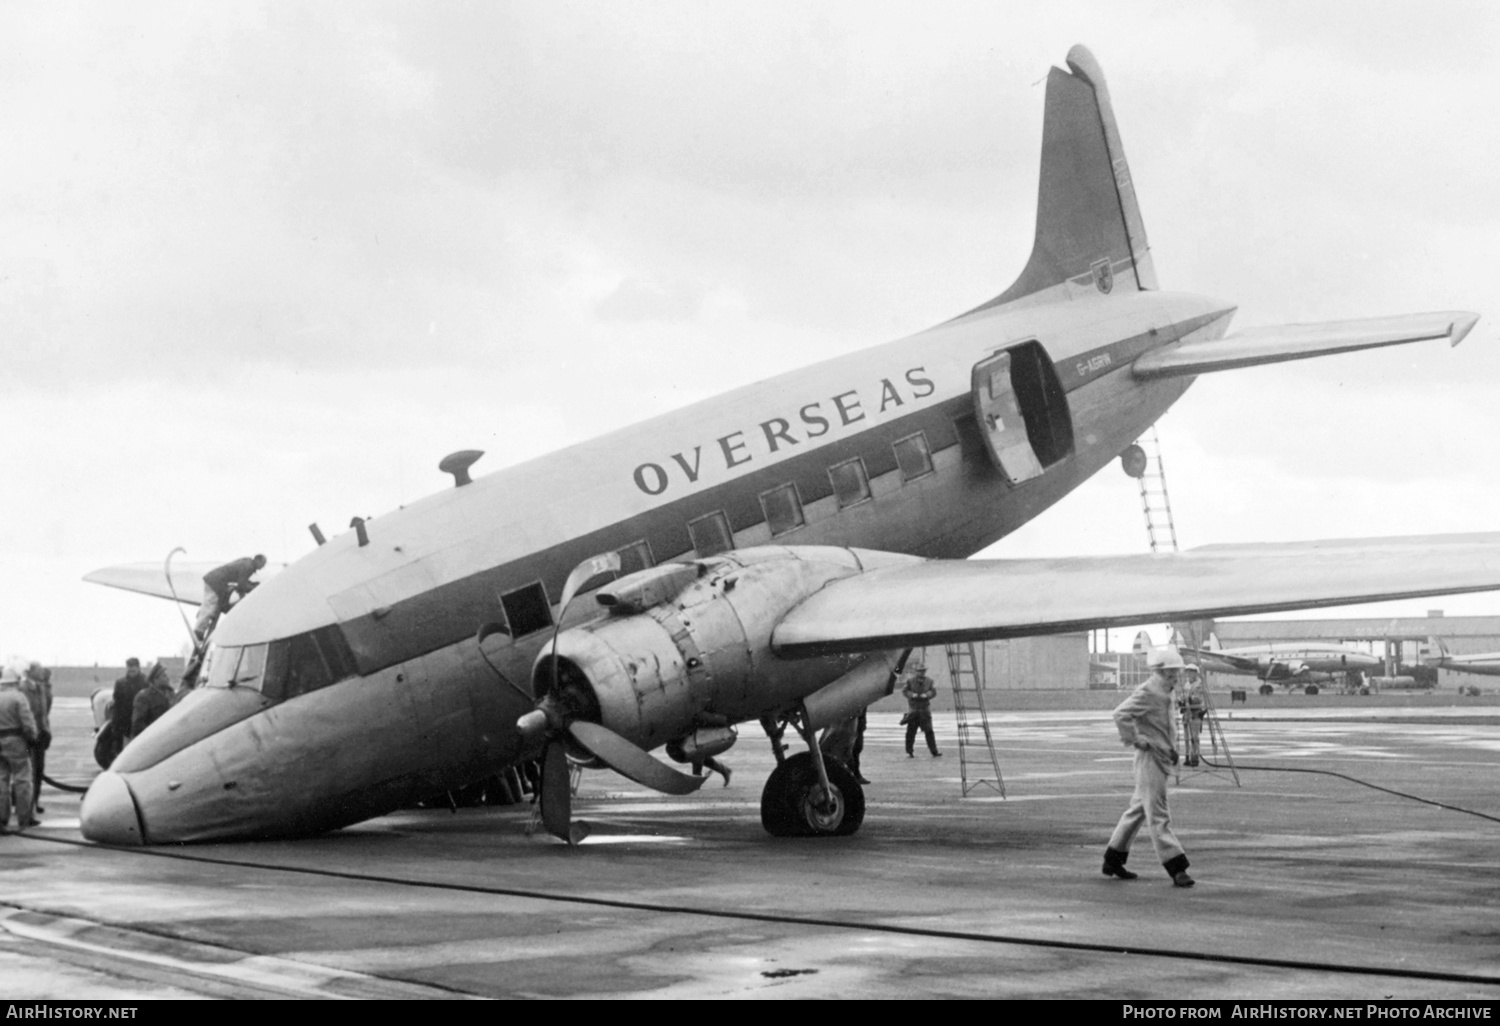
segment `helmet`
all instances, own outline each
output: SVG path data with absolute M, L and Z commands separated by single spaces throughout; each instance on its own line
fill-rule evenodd
M 0 670 L 0 684 L 11 683 L 19 683 L 24 671 L 24 665 L 18 668 L 15 664 L 6 664 Z
M 1175 647 L 1155 648 L 1148 658 L 1147 665 L 1152 669 L 1162 670 L 1173 669 L 1183 669 L 1185 665 L 1181 655 Z
M 1200 671 L 1200 667 L 1196 664 L 1189 663 L 1184 666 L 1185 672 L 1189 674 L 1198 674 Z

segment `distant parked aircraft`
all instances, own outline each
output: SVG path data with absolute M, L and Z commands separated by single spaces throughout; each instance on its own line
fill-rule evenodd
M 1423 665 L 1470 674 L 1490 676 L 1500 676 L 1500 652 L 1456 655 L 1450 654 L 1443 639 L 1431 635 L 1423 651 L 1421 660 Z
M 1274 643 L 1223 650 L 1216 636 L 1211 635 L 1208 649 L 1181 647 L 1182 654 L 1198 659 L 1204 671 L 1257 676 L 1261 681 L 1260 694 L 1272 694 L 1276 683 L 1288 687 L 1303 686 L 1307 694 L 1318 694 L 1320 683 L 1329 683 L 1351 674 L 1361 674 L 1383 666 L 1380 658 L 1349 645 L 1314 642 Z

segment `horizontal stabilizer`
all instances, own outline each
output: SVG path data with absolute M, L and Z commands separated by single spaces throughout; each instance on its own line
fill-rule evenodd
M 1171 344 L 1143 354 L 1132 366 L 1134 377 L 1143 379 L 1193 375 L 1380 347 L 1444 338 L 1456 346 L 1478 321 L 1478 314 L 1460 311 L 1440 312 L 1310 324 L 1270 326 L 1247 329 L 1214 341 L 1188 341 Z
M 170 586 L 161 561 L 124 564 L 102 568 L 84 576 L 84 581 L 146 595 L 179 601 L 184 604 L 196 606 L 200 604 L 204 594 L 203 575 L 229 561 L 221 560 L 210 562 L 174 562 L 171 566 L 171 581 Z M 266 580 L 282 567 L 269 563 L 254 576 L 257 583 Z
M 1242 545 L 1211 545 L 1181 552 L 1122 556 L 995 560 L 941 560 L 879 568 L 831 583 L 791 611 L 773 631 L 773 649 L 781 656 L 796 657 L 943 644 L 1134 625 L 1500 589 L 1500 533 L 1485 533 Z

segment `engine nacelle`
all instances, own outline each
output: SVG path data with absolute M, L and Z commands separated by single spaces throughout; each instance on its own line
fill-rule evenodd
M 840 658 L 784 660 L 771 653 L 771 633 L 787 612 L 830 582 L 882 565 L 914 561 L 911 557 L 827 547 L 770 547 L 740 550 L 695 561 L 692 574 L 659 567 L 629 575 L 600 590 L 596 598 L 613 615 L 560 633 L 557 643 L 559 697 L 579 716 L 598 722 L 647 750 L 687 735 L 701 726 L 740 722 L 783 708 L 850 672 L 852 661 Z M 543 647 L 533 667 L 533 681 L 539 697 L 552 689 L 551 645 Z M 664 583 L 669 577 L 671 598 L 643 610 L 637 598 Z

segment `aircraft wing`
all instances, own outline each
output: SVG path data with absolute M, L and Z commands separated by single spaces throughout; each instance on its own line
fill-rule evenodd
M 1500 589 L 1500 533 L 1211 546 L 1176 553 L 1040 559 L 946 560 L 882 567 L 830 583 L 787 614 L 772 635 L 773 648 L 780 656 L 795 657 L 930 645 L 1406 598 Z
M 100 569 L 83 576 L 85 581 L 137 593 L 168 599 L 175 599 L 184 604 L 198 606 L 204 595 L 203 575 L 229 560 L 205 562 L 172 562 L 171 567 L 171 582 L 169 586 L 163 562 L 149 562 L 122 564 Z M 257 582 L 263 581 L 280 569 L 280 565 L 268 564 L 253 578 Z
M 1192 375 L 1447 337 L 1456 346 L 1476 324 L 1479 315 L 1459 310 L 1378 318 L 1249 328 L 1214 341 L 1186 341 L 1167 345 L 1141 355 L 1131 367 L 1135 378 L 1159 378 Z

